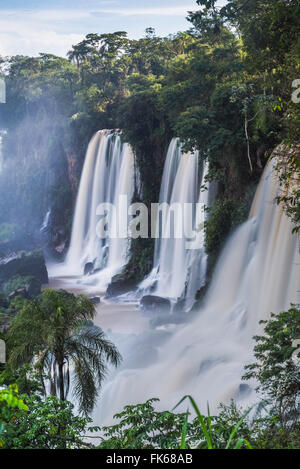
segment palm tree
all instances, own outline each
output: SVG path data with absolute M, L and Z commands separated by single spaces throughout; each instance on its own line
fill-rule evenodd
M 14 319 L 7 335 L 7 342 L 9 353 L 9 363 L 14 367 L 19 367 L 27 363 L 34 362 L 40 367 L 41 377 L 46 374 L 50 379 L 50 394 L 57 396 L 62 400 L 66 400 L 70 389 L 70 369 L 72 378 L 72 390 L 82 412 L 89 413 L 93 410 L 104 378 L 107 372 L 107 362 L 117 367 L 121 361 L 121 357 L 115 346 L 105 338 L 103 331 L 92 323 L 96 313 L 93 303 L 83 295 L 76 296 L 65 291 L 45 290 L 39 299 L 27 303 Z M 41 378 L 45 389 L 44 378 Z

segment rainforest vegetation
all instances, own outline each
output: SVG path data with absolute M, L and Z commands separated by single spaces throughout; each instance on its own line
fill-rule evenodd
M 66 230 L 65 237 L 69 235 L 75 196 L 87 144 L 94 131 L 100 128 L 121 128 L 125 139 L 131 143 L 135 149 L 142 182 L 144 202 L 157 201 L 166 148 L 171 136 L 179 136 L 188 148 L 195 147 L 211 162 L 211 176 L 219 182 L 218 199 L 207 227 L 207 249 L 212 256 L 216 255 L 229 232 L 247 215 L 254 189 L 266 161 L 278 143 L 299 141 L 299 105 L 292 101 L 293 84 L 299 70 L 299 1 L 231 1 L 219 11 L 213 1 L 197 2 L 204 10 L 189 13 L 191 29 L 165 38 L 157 37 L 153 28 L 148 28 L 143 39 L 130 41 L 124 31 L 107 34 L 92 33 L 68 52 L 68 59 L 41 53 L 39 57 L 1 57 L 1 67 L 7 83 L 7 104 L 1 108 L 1 120 L 9 132 L 4 140 L 7 169 L 1 180 L 1 222 L 13 224 L 17 221 L 27 233 L 40 225 L 44 215 L 51 204 L 55 224 Z M 141 277 L 148 265 L 142 258 L 135 274 Z M 299 220 L 298 205 L 294 203 L 293 215 Z M 147 178 L 150 168 L 152 177 Z
M 97 129 L 122 129 L 122 139 L 133 146 L 141 181 L 142 192 L 134 196 L 136 201 L 157 202 L 167 146 L 172 137 L 179 137 L 186 150 L 198 149 L 201 160 L 207 159 L 210 164 L 208 179 L 216 181 L 218 186 L 217 196 L 205 225 L 210 277 L 226 239 L 247 217 L 260 176 L 269 158 L 278 153 L 277 166 L 281 184 L 278 200 L 292 221 L 294 233 L 300 230 L 300 190 L 298 185 L 300 166 L 300 94 L 293 82 L 300 77 L 300 0 L 229 0 L 220 8 L 215 0 L 196 0 L 194 11 L 188 13 L 190 29 L 160 38 L 151 26 L 140 40 L 129 39 L 125 31 L 90 33 L 70 50 L 65 58 L 43 53 L 36 57 L 18 56 L 0 57 L 0 76 L 6 77 L 7 103 L 0 106 L 0 125 L 6 132 L 3 136 L 3 170 L 0 174 L 0 255 L 5 256 L 8 248 L 17 244 L 24 251 L 8 272 L 0 269 L 0 318 L 1 336 L 7 343 L 7 365 L 1 365 L 0 384 L 0 447 L 12 449 L 61 449 L 84 448 L 130 449 L 145 448 L 256 448 L 300 448 L 299 413 L 300 371 L 293 344 L 300 336 L 299 304 L 263 323 L 264 332 L 255 338 L 254 354 L 256 362 L 246 367 L 244 380 L 256 379 L 261 397 L 260 404 L 248 410 L 238 408 L 234 402 L 221 408 L 217 416 L 202 415 L 193 399 L 188 395 L 184 401 L 193 413 L 178 413 L 174 408 L 159 412 L 155 409 L 155 399 L 133 406 L 128 406 L 118 416 L 116 425 L 102 429 L 102 438 L 93 440 L 99 429 L 93 425 L 91 415 L 109 364 L 117 367 L 122 360 L 118 350 L 93 323 L 95 312 L 93 303 L 82 295 L 77 296 L 63 291 L 41 290 L 42 283 L 46 283 L 43 256 L 39 250 L 45 243 L 42 235 L 37 235 L 46 212 L 51 209 L 51 226 L 46 241 L 46 252 L 61 259 L 68 247 L 75 201 L 87 144 Z M 153 239 L 136 239 L 132 244 L 130 260 L 122 273 L 123 279 L 138 282 L 152 269 Z M 69 365 L 74 367 L 75 390 L 79 411 L 67 400 L 70 386 Z M 64 363 L 68 363 L 68 373 L 63 372 Z M 47 385 L 51 392 L 44 398 Z

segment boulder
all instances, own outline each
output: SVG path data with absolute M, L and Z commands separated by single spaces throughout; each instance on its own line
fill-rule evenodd
M 46 266 L 44 256 L 42 251 L 34 251 L 29 253 L 23 252 L 18 253 L 13 257 L 8 258 L 0 260 L 0 284 L 8 281 L 11 277 L 15 276 L 19 276 L 23 277 L 30 276 L 36 277 L 42 284 L 48 283 L 48 275 Z
M 146 295 L 141 299 L 140 303 L 140 307 L 145 311 L 149 311 L 170 312 L 171 308 L 171 303 L 169 299 L 153 295 Z
M 252 390 L 251 386 L 245 383 L 241 383 L 239 386 L 237 394 L 237 398 L 244 397 L 245 397 L 251 394 Z
M 108 287 L 106 293 L 106 297 L 112 297 L 120 295 L 128 292 L 129 291 L 136 290 L 136 281 L 132 279 L 128 279 L 127 277 L 122 274 L 118 274 L 113 277 L 111 282 Z
M 97 296 L 89 298 L 91 302 L 95 305 L 100 304 L 101 301 L 99 296 Z
M 89 262 L 85 264 L 84 269 L 84 275 L 89 275 L 93 273 L 94 269 L 94 264 L 91 262 Z

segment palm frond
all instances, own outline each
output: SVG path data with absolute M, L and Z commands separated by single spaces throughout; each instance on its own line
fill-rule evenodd
M 79 410 L 84 413 L 87 414 L 91 413 L 96 403 L 99 391 L 97 389 L 95 384 L 94 373 L 87 361 L 82 359 L 74 361 L 74 373 L 72 381 L 73 383 L 73 395 L 77 401 L 79 406 Z

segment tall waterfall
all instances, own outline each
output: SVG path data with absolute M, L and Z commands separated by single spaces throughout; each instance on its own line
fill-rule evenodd
M 126 143 L 122 145 L 120 137 L 116 132 L 103 130 L 97 132 L 91 140 L 88 147 L 79 187 L 72 229 L 71 240 L 64 267 L 66 273 L 74 275 L 82 275 L 86 264 L 91 262 L 95 271 L 104 269 L 103 276 L 104 284 L 110 280 L 111 276 L 118 272 L 126 262 L 128 253 L 128 239 L 125 237 L 121 239 L 99 238 L 96 231 L 99 218 L 97 214 L 97 207 L 102 203 L 113 204 L 119 211 L 119 196 L 126 196 L 129 205 L 132 199 L 134 190 L 134 157 L 130 146 Z M 109 219 L 107 226 L 111 227 L 113 220 Z
M 159 199 L 159 204 L 168 203 L 167 222 L 155 244 L 154 265 L 152 272 L 140 285 L 140 289 L 146 292 L 150 291 L 154 294 L 163 297 L 167 297 L 175 301 L 181 298 L 185 298 L 185 309 L 189 309 L 193 304 L 196 291 L 204 285 L 206 279 L 207 257 L 204 247 L 204 229 L 205 213 L 204 206 L 208 205 L 209 188 L 202 189 L 209 184 L 205 181 L 208 169 L 207 163 L 203 163 L 199 172 L 199 152 L 189 153 L 183 153 L 179 138 L 174 138 L 170 144 L 165 163 Z M 178 203 L 182 209 L 186 203 L 202 205 L 197 214 L 191 212 L 186 214 L 185 221 L 188 226 L 192 226 L 197 232 L 197 246 L 193 247 L 192 242 L 189 248 L 187 244 L 188 236 L 170 237 L 166 236 L 167 227 L 173 213 L 170 207 Z M 175 225 L 183 222 L 179 218 L 174 220 L 174 232 L 182 227 Z
M 269 317 L 270 312 L 278 313 L 289 308 L 290 303 L 299 303 L 300 268 L 299 239 L 297 235 L 292 233 L 292 225 L 281 207 L 276 205 L 274 199 L 278 193 L 278 181 L 271 162 L 267 167 L 262 177 L 252 208 L 249 219 L 233 235 L 227 244 L 216 268 L 214 277 L 203 307 L 189 324 L 179 327 L 169 341 L 158 350 L 153 364 L 144 369 L 126 369 L 119 373 L 106 386 L 99 410 L 102 422 L 111 421 L 111 415 L 127 404 L 141 402 L 151 397 L 160 397 L 162 407 L 171 409 L 184 394 L 192 394 L 204 412 L 208 401 L 213 413 L 220 402 L 228 403 L 232 397 L 239 402 L 249 403 L 255 398 L 250 387 L 241 381 L 244 365 L 252 361 L 253 335 L 262 332 L 258 322 Z

